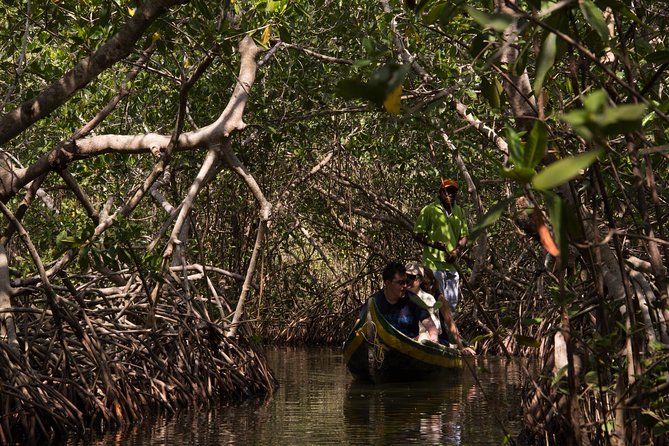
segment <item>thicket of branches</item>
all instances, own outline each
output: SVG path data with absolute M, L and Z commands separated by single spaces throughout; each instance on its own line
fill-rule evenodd
M 61 419 L 82 428 L 84 409 L 111 424 L 134 418 L 144 403 L 167 407 L 187 403 L 186 389 L 200 402 L 239 388 L 240 396 L 272 388 L 272 377 L 249 339 L 291 342 L 341 342 L 361 302 L 378 286 L 379 271 L 388 260 L 419 259 L 421 247 L 412 238 L 413 221 L 423 205 L 434 199 L 439 178 L 456 177 L 476 236 L 460 266 L 465 276 L 460 327 L 481 353 L 536 355 L 541 361 L 541 374 L 532 374 L 525 404 L 528 436 L 548 443 L 661 444 L 667 429 L 668 280 L 667 179 L 666 12 L 656 3 L 626 0 L 449 2 L 221 1 L 80 2 L 64 0 L 5 6 L 1 23 L 2 111 L 0 118 L 0 201 L 6 227 L 0 241 L 1 372 L 3 417 L 0 432 L 6 438 L 16 428 L 53 435 Z M 45 398 L 61 402 L 46 412 Z M 130 388 L 151 389 L 130 398 Z

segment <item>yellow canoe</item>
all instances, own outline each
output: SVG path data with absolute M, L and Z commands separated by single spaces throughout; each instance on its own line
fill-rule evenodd
M 463 360 L 459 350 L 431 342 L 425 343 L 418 342 L 406 336 L 386 321 L 379 311 L 374 299 L 370 299 L 367 306 L 367 316 L 359 319 L 344 344 L 343 353 L 347 367 L 354 377 L 364 380 L 370 380 L 377 383 L 386 382 L 421 380 L 459 374 L 463 368 Z

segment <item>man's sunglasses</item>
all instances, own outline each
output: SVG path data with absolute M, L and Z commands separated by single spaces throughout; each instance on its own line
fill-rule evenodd
M 390 282 L 396 283 L 400 285 L 411 285 L 416 280 L 417 276 L 411 275 L 407 275 L 405 280 L 393 280 Z
M 413 281 L 414 280 L 405 279 L 403 280 L 392 280 L 390 281 L 399 285 L 410 285 Z

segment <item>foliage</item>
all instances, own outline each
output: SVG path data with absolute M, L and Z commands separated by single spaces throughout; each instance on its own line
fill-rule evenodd
M 71 138 L 197 131 L 213 123 L 225 107 L 238 77 L 239 39 L 249 33 L 263 50 L 244 116 L 245 127 L 230 134 L 232 151 L 273 207 L 269 223 L 260 218 L 257 196 L 228 163 L 218 162 L 219 172 L 197 195 L 180 238 L 179 256 L 167 258 L 176 209 L 196 181 L 207 146 L 151 155 L 150 146 L 127 152 L 110 148 L 93 156 L 73 155 L 62 165 L 52 165 L 40 189 L 48 199 L 31 203 L 21 221 L 47 268 L 73 256 L 51 280 L 63 299 L 72 298 L 62 275 L 71 278 L 90 302 L 103 290 L 119 287 L 117 274 L 127 283 L 139 280 L 144 294 L 163 285 L 185 300 L 179 304 L 226 328 L 245 289 L 245 274 L 254 271 L 244 312 L 252 328 L 270 340 L 340 341 L 360 304 L 379 284 L 379 271 L 388 260 L 419 260 L 421 247 L 411 239 L 413 222 L 421 207 L 433 199 L 440 178 L 456 178 L 462 183 L 460 198 L 471 219 L 470 249 L 460 263 L 473 282 L 463 288 L 465 310 L 459 324 L 481 351 L 551 356 L 556 332 L 570 332 L 570 350 L 586 368 L 577 376 L 548 371 L 535 382 L 557 404 L 564 393 L 577 396 L 580 419 L 542 414 L 543 407 L 525 407 L 535 418 L 535 432 L 554 426 L 555 443 L 582 427 L 591 441 L 603 443 L 613 432 L 639 444 L 666 431 L 666 393 L 653 393 L 662 380 L 667 309 L 667 178 L 667 78 L 666 19 L 660 3 L 600 0 L 511 2 L 422 0 L 410 8 L 400 2 L 251 0 L 210 2 L 197 0 L 174 2 L 144 30 L 128 54 L 72 93 L 61 105 L 1 146 L 17 178 Z M 4 2 L 0 30 L 2 112 L 6 116 L 49 86 L 120 31 L 138 11 L 136 2 L 64 1 Z M 13 286 L 22 293 L 41 295 L 35 264 L 16 234 L 7 241 Z M 100 217 L 123 208 L 163 159 L 168 164 L 150 193 L 101 233 L 96 232 Z M 127 92 L 92 132 L 75 134 L 126 88 Z M 3 191 L 3 201 L 16 212 L 25 189 Z M 61 174 L 65 166 L 88 199 L 91 210 Z M 266 222 L 268 230 L 254 268 L 256 236 Z M 545 253 L 552 242 L 558 251 L 557 259 Z M 630 394 L 620 394 L 619 382 L 630 386 Z M 633 361 L 636 377 L 629 374 L 626 361 Z

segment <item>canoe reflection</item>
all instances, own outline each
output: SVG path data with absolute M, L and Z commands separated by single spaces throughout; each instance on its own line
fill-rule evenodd
M 344 407 L 348 444 L 440 444 L 461 445 L 463 403 L 468 397 L 468 393 L 475 392 L 474 383 L 464 377 L 457 380 L 442 380 L 401 385 L 397 384 L 376 385 L 355 381 L 351 382 L 347 390 Z

